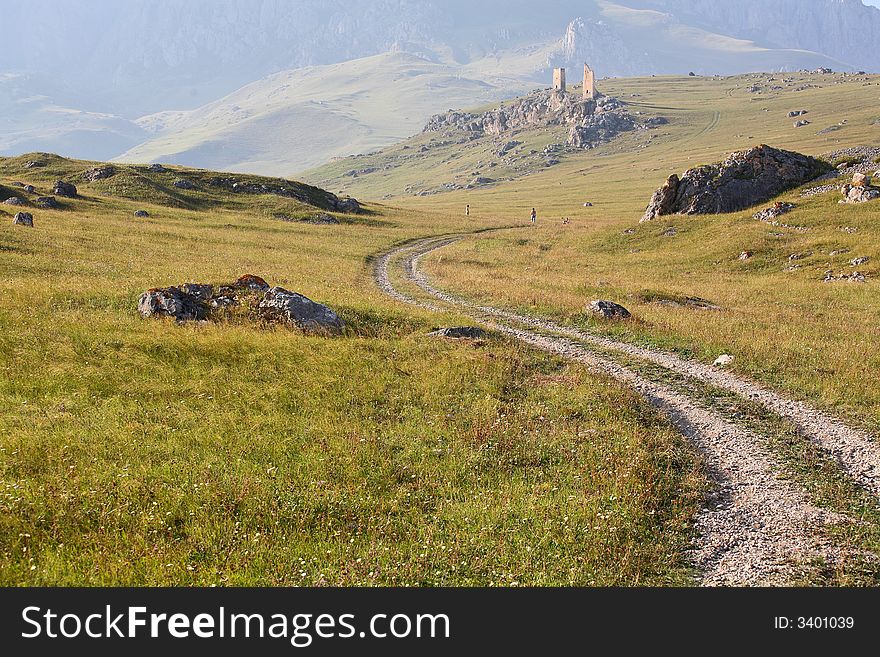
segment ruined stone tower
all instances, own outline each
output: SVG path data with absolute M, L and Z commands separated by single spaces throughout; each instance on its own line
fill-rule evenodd
M 598 95 L 595 84 L 595 74 L 588 64 L 584 63 L 583 92 L 583 99 L 594 100 Z
M 565 92 L 566 90 L 566 85 L 565 68 L 555 68 L 553 72 L 553 90 Z

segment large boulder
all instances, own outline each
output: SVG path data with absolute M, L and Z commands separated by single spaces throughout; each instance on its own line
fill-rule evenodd
M 358 201 L 352 198 L 340 198 L 335 203 L 335 208 L 337 212 L 356 214 L 361 211 L 361 207 Z
M 288 324 L 295 325 L 306 332 L 322 334 L 339 334 L 346 328 L 340 317 L 329 307 L 313 301 L 302 295 L 276 286 L 266 292 L 258 307 L 263 317 L 271 321 L 278 321 Z
M 208 307 L 202 299 L 177 287 L 170 287 L 166 288 L 154 288 L 143 293 L 138 302 L 138 311 L 144 317 L 163 316 L 172 317 L 179 322 L 207 319 L 208 313 Z
M 673 175 L 666 182 L 653 196 L 642 219 L 643 223 L 667 214 L 714 214 L 739 211 L 768 200 L 788 190 L 806 183 L 831 170 L 831 166 L 825 162 L 809 156 L 761 145 L 745 151 L 735 152 L 720 164 L 707 165 L 688 170 L 680 177 Z
M 30 213 L 24 212 L 19 212 L 14 215 L 13 221 L 13 225 L 19 225 L 29 227 L 33 227 L 33 217 Z
M 54 185 L 52 193 L 56 196 L 71 198 L 75 198 L 77 195 L 77 189 L 75 185 L 59 180 Z
M 22 198 L 13 196 L 7 199 L 3 202 L 6 205 L 18 206 L 22 206 L 26 204 L 26 203 Z

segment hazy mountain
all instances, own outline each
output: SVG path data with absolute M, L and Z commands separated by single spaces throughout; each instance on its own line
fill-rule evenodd
M 876 70 L 880 35 L 880 11 L 853 0 L 560 0 L 548 3 L 520 0 L 191 0 L 0 0 L 0 15 L 4 15 L 4 53 L 0 63 L 0 153 L 20 152 L 35 146 L 76 156 L 103 157 L 128 151 L 128 157 L 164 157 L 189 164 L 285 173 L 297 170 L 302 162 L 378 145 L 401 137 L 430 113 L 469 103 L 469 89 L 475 89 L 474 102 L 516 93 L 525 87 L 546 83 L 548 69 L 556 64 L 578 68 L 585 59 L 595 64 L 600 76 L 682 72 L 721 73 L 823 66 Z M 354 74 L 341 84 L 352 96 L 346 104 L 334 90 L 324 98 L 316 80 L 326 66 L 390 53 L 412 55 L 359 79 Z M 433 80 L 436 86 L 403 85 L 393 111 L 406 119 L 393 121 L 368 99 L 387 101 L 388 94 L 374 93 L 376 84 L 386 91 L 405 78 L 401 62 L 410 61 L 415 79 Z M 241 98 L 269 96 L 274 83 L 289 86 L 274 96 L 271 111 L 251 107 L 248 118 L 232 107 L 246 107 Z M 293 139 L 298 127 L 313 124 L 325 135 Z M 306 81 L 302 95 L 287 79 Z

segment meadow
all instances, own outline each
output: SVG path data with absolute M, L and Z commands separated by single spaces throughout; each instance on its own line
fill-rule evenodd
M 470 226 L 459 216 L 368 204 L 369 215 L 338 215 L 339 225 L 314 225 L 275 219 L 277 212 L 303 217 L 315 209 L 287 198 L 235 194 L 205 187 L 209 173 L 176 169 L 161 175 L 122 165 L 111 178 L 85 184 L 80 175 L 94 164 L 33 154 L 0 161 L 0 185 L 15 194 L 14 182 L 32 183 L 40 196 L 60 177 L 77 183 L 81 195 L 56 210 L 0 206 L 0 583 L 6 585 L 589 585 L 688 584 L 692 575 L 683 554 L 704 482 L 697 458 L 672 428 L 631 391 L 575 365 L 524 349 L 496 335 L 480 342 L 457 342 L 425 336 L 434 326 L 462 322 L 465 318 L 415 311 L 389 300 L 371 283 L 371 257 L 398 242 L 443 228 L 462 231 Z M 306 336 L 295 330 L 236 321 L 205 325 L 139 318 L 135 301 L 144 289 L 189 281 L 223 283 L 249 271 L 337 309 L 349 327 L 341 338 Z M 34 212 L 35 229 L 12 226 L 11 214 L 19 208 Z M 177 190 L 169 182 L 181 176 L 200 182 L 200 191 Z

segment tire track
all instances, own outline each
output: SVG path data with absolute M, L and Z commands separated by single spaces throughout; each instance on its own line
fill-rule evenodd
M 392 250 L 377 259 L 374 274 L 376 282 L 385 293 L 399 301 L 436 311 L 445 309 L 435 303 L 417 300 L 399 291 L 391 282 L 389 270 L 397 257 L 403 256 L 401 264 L 404 277 L 414 283 L 435 300 L 461 309 L 493 329 L 529 345 L 578 362 L 629 385 L 668 417 L 677 428 L 702 454 L 716 487 L 695 520 L 695 541 L 687 555 L 698 571 L 702 585 L 777 585 L 789 583 L 799 574 L 799 566 L 818 559 L 833 564 L 843 561 L 845 555 L 824 537 L 823 527 L 843 519 L 811 505 L 805 492 L 777 475 L 777 465 L 758 436 L 731 423 L 694 400 L 666 385 L 649 381 L 630 369 L 590 351 L 582 342 L 602 341 L 621 346 L 625 345 L 526 316 L 472 303 L 436 289 L 418 269 L 419 259 L 428 253 L 459 240 L 461 236 L 428 239 Z M 544 331 L 564 334 L 556 336 L 545 335 Z

